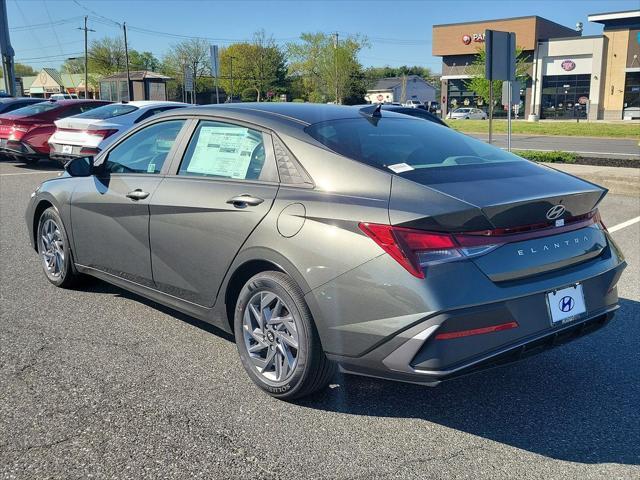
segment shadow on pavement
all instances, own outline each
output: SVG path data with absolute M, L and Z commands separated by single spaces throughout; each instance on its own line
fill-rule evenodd
M 4 156 L 0 154 L 0 161 L 4 163 L 9 163 L 15 165 L 15 168 L 29 170 L 63 170 L 62 166 L 59 162 L 48 159 L 42 159 L 35 163 L 27 163 L 10 157 Z
M 581 463 L 603 463 L 640 464 L 640 360 L 638 339 L 640 335 L 640 302 L 621 299 L 621 308 L 612 322 L 599 332 L 518 363 L 449 381 L 433 388 L 341 374 L 335 379 L 339 385 L 297 403 L 302 406 L 353 415 L 422 419 L 552 458 Z
M 640 302 L 621 298 L 621 308 L 609 325 L 593 334 L 517 363 L 449 381 L 434 388 L 349 375 L 338 374 L 332 387 L 295 403 L 302 407 L 361 416 L 421 419 L 555 459 L 583 463 L 614 463 L 640 465 L 640 352 Z M 96 279 L 81 290 L 130 298 L 232 342 L 233 336 L 216 327 Z

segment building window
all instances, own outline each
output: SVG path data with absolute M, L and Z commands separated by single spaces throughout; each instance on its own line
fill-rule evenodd
M 625 85 L 623 104 L 623 119 L 634 119 L 640 117 L 640 72 L 626 72 Z
M 563 75 L 547 76 L 543 77 L 541 103 L 541 118 L 556 119 L 587 118 L 587 112 L 589 99 L 590 83 L 590 74 L 585 74 L 581 75 Z

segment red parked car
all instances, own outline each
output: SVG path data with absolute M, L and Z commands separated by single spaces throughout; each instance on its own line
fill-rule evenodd
M 54 132 L 56 128 L 54 122 L 56 120 L 82 113 L 111 102 L 96 100 L 51 100 L 27 106 L 13 111 L 4 115 L 0 115 L 0 148 L 4 154 L 29 163 L 34 163 L 49 156 L 49 148 L 48 139 Z

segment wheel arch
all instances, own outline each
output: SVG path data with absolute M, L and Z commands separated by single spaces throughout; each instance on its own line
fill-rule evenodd
M 37 240 L 38 224 L 41 216 L 43 212 L 49 208 L 54 208 L 57 212 L 57 209 L 53 203 L 47 198 L 43 198 L 35 205 L 32 221 L 31 230 L 32 236 L 31 240 L 32 246 L 37 252 L 38 250 Z
M 238 296 L 242 288 L 251 277 L 263 271 L 278 271 L 287 274 L 296 282 L 303 292 L 307 293 L 310 289 L 305 279 L 289 260 L 274 250 L 260 247 L 256 247 L 247 250 L 238 255 L 232 265 L 218 295 L 218 304 L 224 310 L 229 331 L 233 332 L 234 311 Z

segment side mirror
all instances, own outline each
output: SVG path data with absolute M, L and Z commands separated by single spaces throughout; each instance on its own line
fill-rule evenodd
M 84 177 L 92 175 L 93 171 L 93 157 L 80 157 L 71 160 L 66 163 L 64 167 L 69 174 L 74 177 Z

